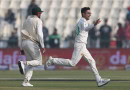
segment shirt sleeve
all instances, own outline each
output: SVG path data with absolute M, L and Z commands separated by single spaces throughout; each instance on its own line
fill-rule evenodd
M 23 50 L 22 45 L 22 40 L 20 36 L 19 41 L 19 46 L 20 50 Z
M 44 42 L 42 29 L 42 21 L 39 20 L 37 26 L 37 33 L 39 42 L 41 46 L 41 48 L 44 48 Z
M 19 39 L 18 37 L 19 42 L 18 43 L 20 50 L 23 50 L 22 45 L 22 39 L 21 32 L 21 28 L 20 30 L 19 28 L 18 33 Z
M 94 24 L 89 24 L 86 22 L 85 22 L 82 24 L 83 30 L 88 31 L 92 29 L 93 27 L 94 29 Z

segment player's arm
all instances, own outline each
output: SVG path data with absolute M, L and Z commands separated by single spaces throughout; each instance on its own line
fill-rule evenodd
M 37 32 L 38 38 L 40 45 L 43 50 L 44 53 L 45 51 L 44 42 L 42 29 L 42 21 L 38 21 L 37 28 Z
M 19 42 L 20 54 L 23 55 L 25 54 L 23 49 L 22 46 L 22 40 L 21 29 L 20 32 Z
M 20 29 L 20 33 L 19 37 L 20 35 L 19 40 L 19 46 L 20 50 L 23 50 L 22 45 L 22 40 L 21 31 Z
M 86 31 L 88 31 L 95 27 L 95 26 L 101 22 L 101 21 L 102 20 L 98 19 L 92 24 L 84 24 L 84 27 Z
M 92 30 L 90 29 L 94 28 L 94 24 L 88 24 L 88 26 L 84 29 L 87 31 Z
M 82 25 L 83 29 L 83 30 L 88 31 L 92 29 L 93 27 L 94 29 L 94 24 L 83 23 Z

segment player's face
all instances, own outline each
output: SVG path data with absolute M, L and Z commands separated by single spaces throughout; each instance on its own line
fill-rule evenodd
M 87 20 L 89 20 L 91 15 L 91 11 L 89 10 L 87 10 L 84 14 L 84 18 Z

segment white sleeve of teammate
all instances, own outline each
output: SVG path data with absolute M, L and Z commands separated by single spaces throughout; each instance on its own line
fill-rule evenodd
M 83 25 L 85 31 L 88 31 L 92 29 L 93 27 L 94 29 L 94 24 L 89 24 L 84 22 Z
M 19 41 L 18 43 L 20 50 L 23 50 L 22 45 L 22 38 L 21 33 L 21 29 L 18 30 L 19 39 L 18 37 Z
M 22 45 L 22 40 L 20 36 L 19 42 L 19 46 L 20 50 L 23 50 Z
M 90 25 L 89 23 L 88 26 L 84 29 L 88 31 L 92 29 L 93 27 L 94 29 L 94 24 L 92 24 Z
M 38 21 L 37 28 L 37 32 L 38 38 L 42 49 L 43 47 L 44 49 L 44 42 L 43 38 L 42 25 L 42 21 Z

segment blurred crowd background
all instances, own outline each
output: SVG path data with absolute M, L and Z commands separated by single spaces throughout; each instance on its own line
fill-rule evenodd
M 30 15 L 31 15 L 31 9 L 36 6 L 39 6 L 44 11 L 42 14 L 41 19 L 43 22 L 43 31 L 44 37 L 43 37 L 45 44 L 46 48 L 73 48 L 74 41 L 75 37 L 75 32 L 74 28 L 77 21 L 81 16 L 80 9 L 83 7 L 90 7 L 91 9 L 92 14 L 89 23 L 94 23 L 92 22 L 99 18 L 103 21 L 99 25 L 91 30 L 90 29 L 89 35 L 87 48 L 130 48 L 130 0 L 0 0 L 0 48 L 18 48 L 19 44 L 20 34 L 20 30 L 22 29 L 22 25 L 26 18 Z

